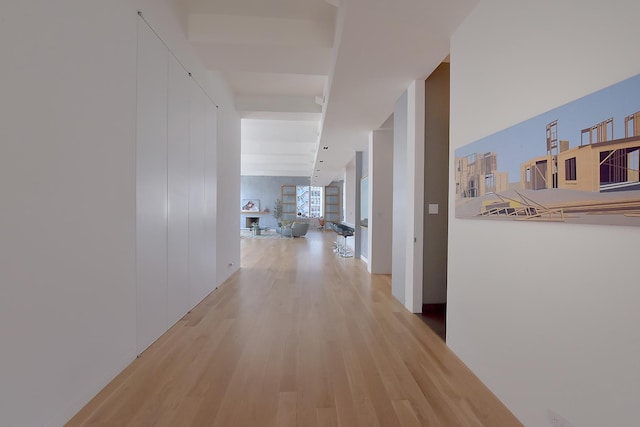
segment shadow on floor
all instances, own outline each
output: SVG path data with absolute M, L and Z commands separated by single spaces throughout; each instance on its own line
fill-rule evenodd
M 446 342 L 446 304 L 424 304 L 423 306 L 422 313 L 418 313 L 417 316 L 439 336 L 442 340 Z

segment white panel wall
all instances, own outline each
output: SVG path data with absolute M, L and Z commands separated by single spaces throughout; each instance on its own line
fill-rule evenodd
M 183 316 L 191 307 L 189 297 L 189 238 L 188 233 L 189 223 L 189 115 L 191 80 L 187 72 L 171 54 L 169 60 L 168 109 L 168 260 L 167 268 L 168 272 L 168 308 L 167 327 L 171 326 Z
M 159 39 L 143 21 L 139 19 L 138 34 L 138 78 L 137 91 L 138 107 L 137 111 L 138 125 L 136 160 L 136 200 L 137 304 L 137 347 L 139 354 L 166 331 L 167 317 L 167 119 L 168 51 Z
M 138 72 L 137 209 L 137 339 L 138 353 L 142 352 L 165 331 L 216 287 L 216 226 L 217 120 L 216 107 L 146 23 L 139 19 Z
M 640 228 L 510 222 L 486 222 L 456 220 L 451 202 L 449 244 L 447 343 L 527 426 L 549 426 L 548 409 L 558 413 L 576 426 L 633 426 L 640 420 L 639 390 L 640 318 L 640 289 L 637 269 Z M 640 2 L 628 0 L 606 2 L 563 1 L 515 2 L 508 0 L 482 0 L 452 38 L 451 156 L 456 148 L 636 74 L 640 73 L 638 50 Z M 450 170 L 450 201 L 454 201 L 454 173 Z
M 58 426 L 66 422 L 137 355 L 136 334 L 136 129 L 137 11 L 141 9 L 164 39 L 226 113 L 219 123 L 226 157 L 224 177 L 227 198 L 239 197 L 239 124 L 230 89 L 222 77 L 210 78 L 198 62 L 180 27 L 184 17 L 173 15 L 175 0 L 41 1 L 3 0 L 0 9 L 0 200 L 0 425 L 25 427 Z M 225 260 L 239 260 L 238 226 L 227 228 L 224 238 L 237 240 L 226 246 Z M 217 211 L 236 221 L 238 203 L 223 200 Z M 169 177 L 185 168 L 169 161 Z M 173 118 L 167 126 L 184 127 L 184 119 Z M 185 186 L 169 178 L 181 188 L 169 196 L 170 205 Z M 184 241 L 172 248 L 184 252 Z M 171 215 L 174 226 L 184 220 Z M 233 273 L 234 267 L 225 270 L 226 275 Z M 157 204 L 158 212 L 167 209 Z

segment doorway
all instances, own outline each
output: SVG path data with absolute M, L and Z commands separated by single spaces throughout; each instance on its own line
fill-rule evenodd
M 448 60 L 438 66 L 425 82 L 425 128 L 424 205 L 423 272 L 423 301 L 421 318 L 444 340 L 446 339 L 447 268 L 449 168 L 449 119 L 450 65 Z

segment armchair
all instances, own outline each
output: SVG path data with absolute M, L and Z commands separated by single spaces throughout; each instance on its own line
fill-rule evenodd
M 296 222 L 288 226 L 284 226 L 280 227 L 278 232 L 285 237 L 300 237 L 305 236 L 307 232 L 309 227 L 309 223 L 300 223 Z

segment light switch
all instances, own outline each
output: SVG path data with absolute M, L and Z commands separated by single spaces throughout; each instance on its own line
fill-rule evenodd
M 437 204 L 429 204 L 428 207 L 428 214 L 433 215 L 437 215 L 439 210 L 439 205 Z

